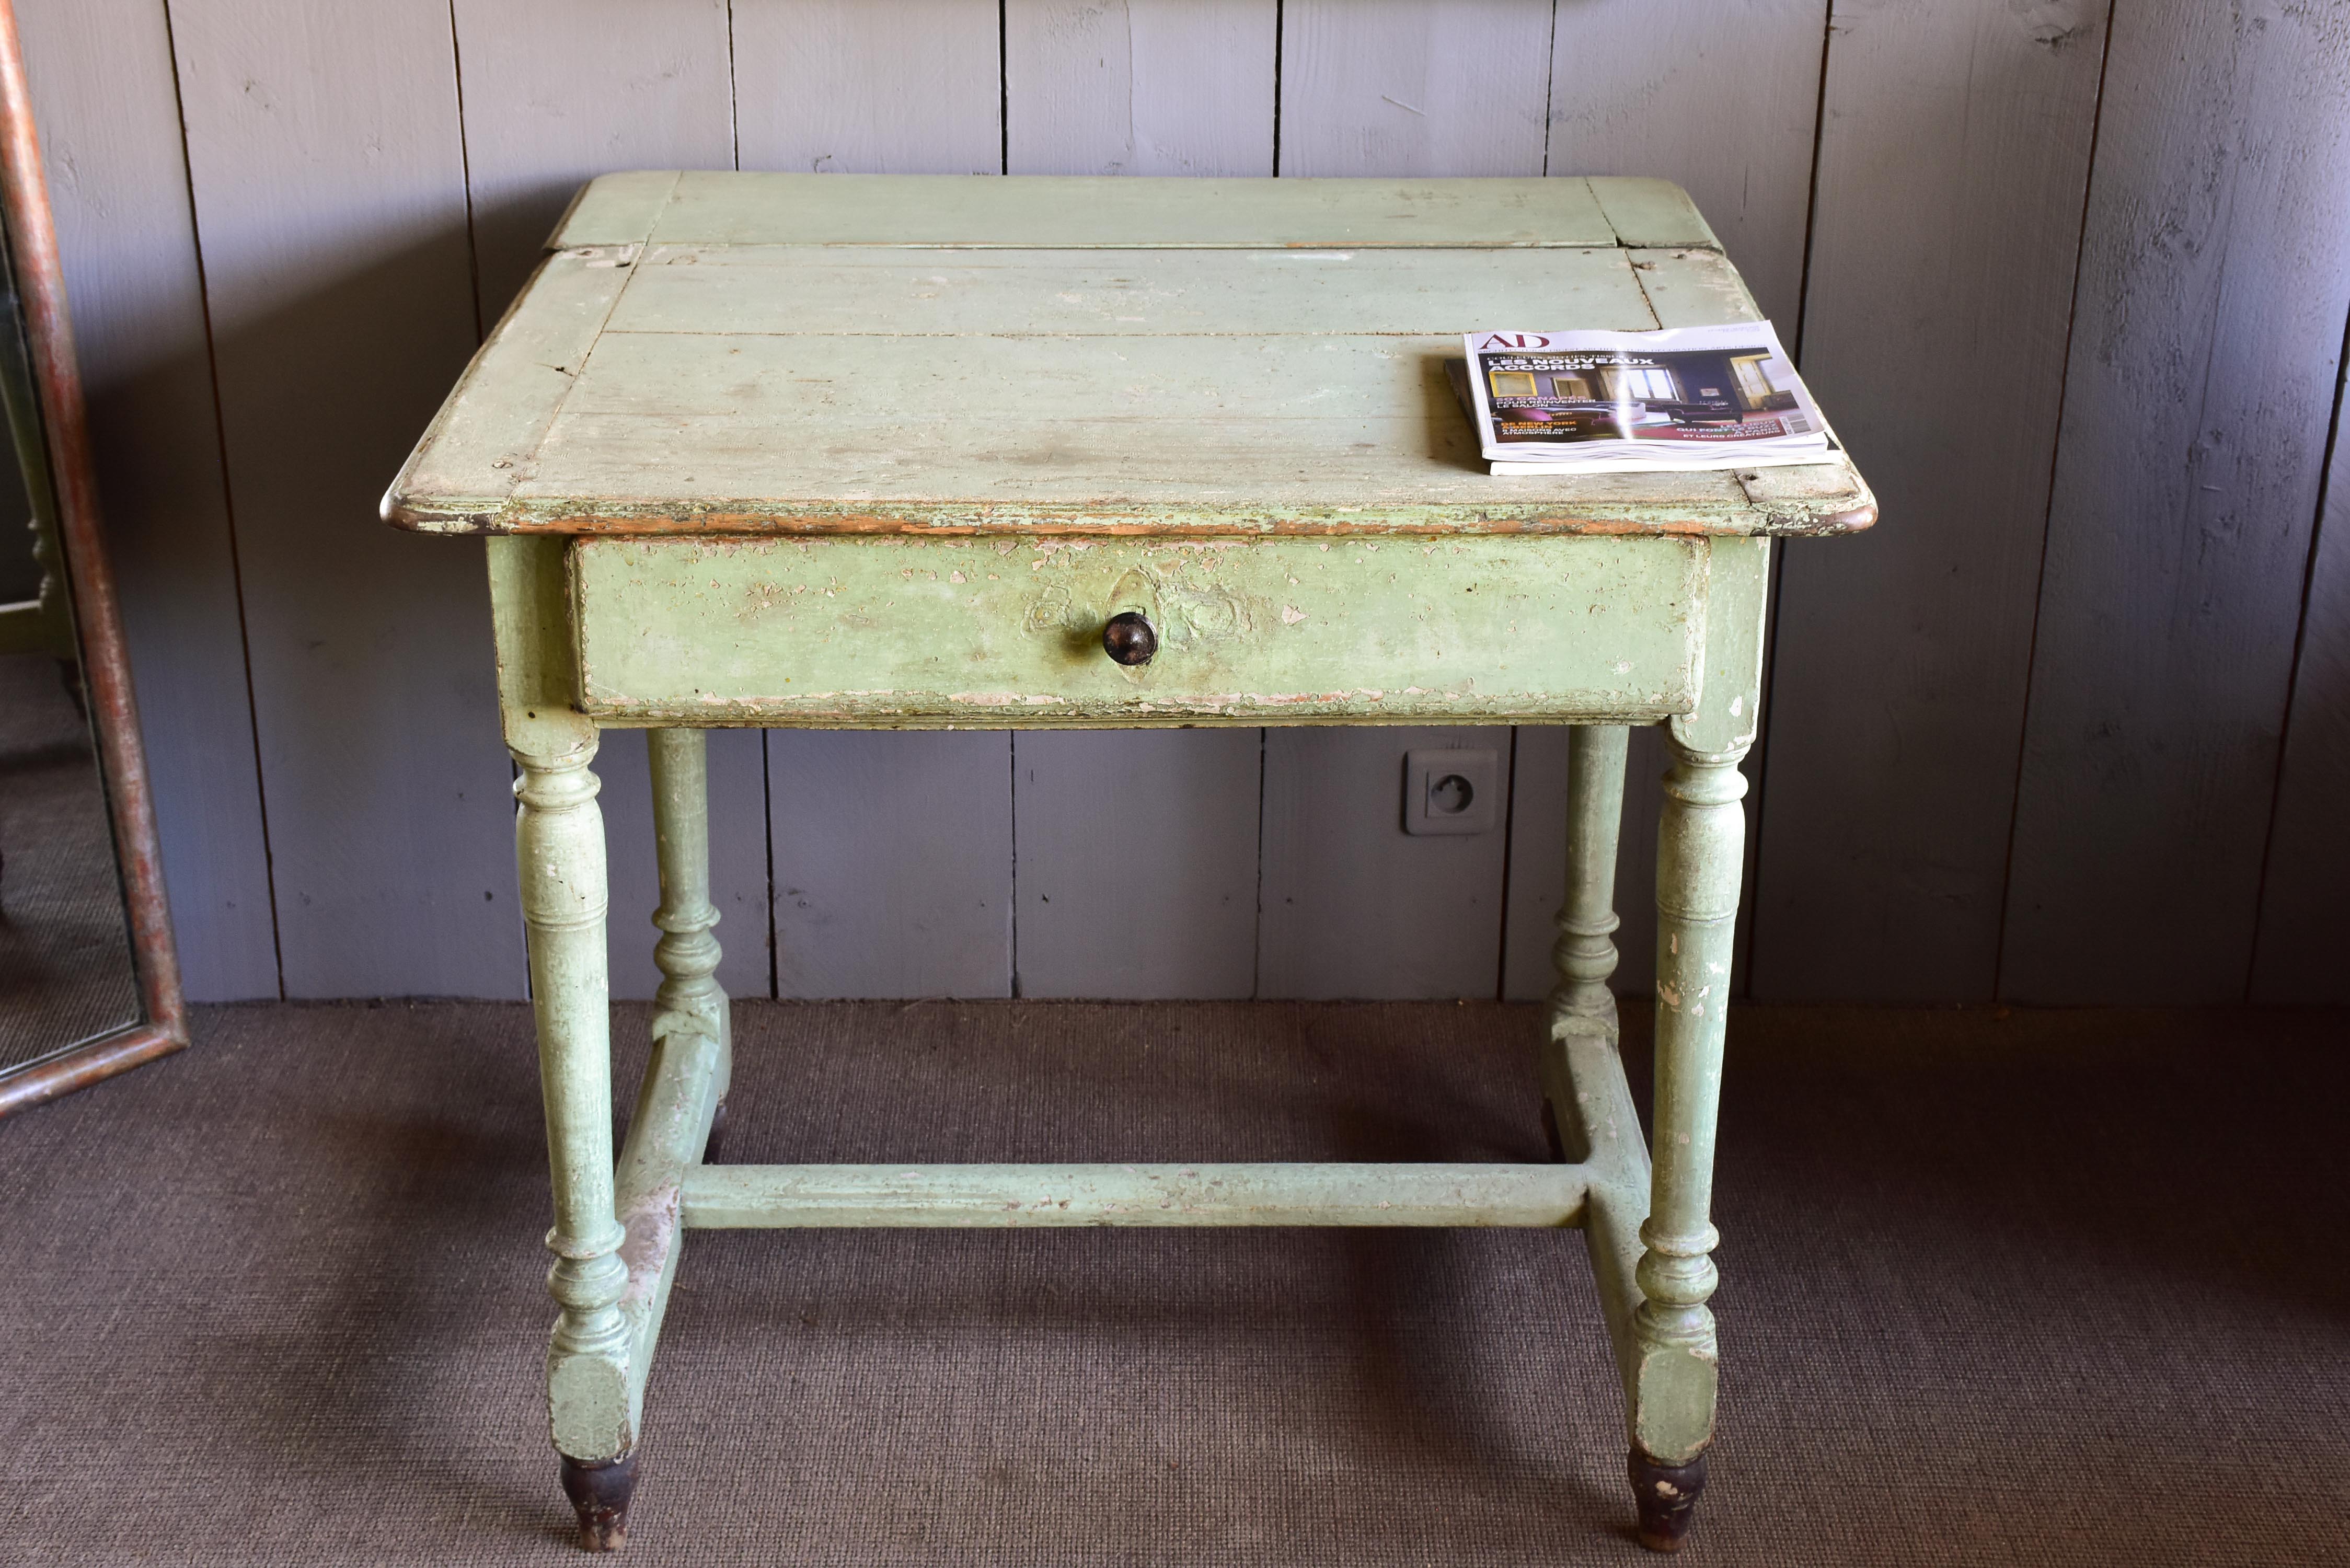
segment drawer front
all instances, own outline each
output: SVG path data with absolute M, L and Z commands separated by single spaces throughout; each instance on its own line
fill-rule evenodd
M 587 712 L 619 722 L 891 727 L 1653 720 L 1693 707 L 1703 639 L 1708 544 L 1694 538 L 1558 536 L 1202 540 L 881 538 L 578 538 L 570 556 L 580 688 Z M 1105 622 L 1126 610 L 1147 617 L 1159 644 L 1148 664 L 1121 666 L 1103 650 Z

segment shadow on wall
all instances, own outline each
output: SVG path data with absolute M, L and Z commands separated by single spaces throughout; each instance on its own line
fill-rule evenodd
M 512 858 L 508 766 L 499 739 L 482 547 L 396 532 L 378 520 L 379 499 L 475 348 L 471 245 L 463 225 L 442 225 L 307 287 L 265 293 L 294 275 L 287 265 L 247 266 L 214 286 L 215 360 L 286 994 L 297 997 L 423 993 L 504 997 L 521 993 L 524 968 Z
M 485 331 L 494 327 L 538 265 L 547 241 L 585 182 L 584 179 L 539 180 L 508 186 L 494 202 L 478 203 L 473 210 L 473 234 L 482 324 Z

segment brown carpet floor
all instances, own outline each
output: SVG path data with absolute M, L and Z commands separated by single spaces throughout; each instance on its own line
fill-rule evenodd
M 1746 1010 L 1735 1019 L 1720 1173 L 1723 1428 L 1688 1563 L 2170 1564 L 2350 1563 L 2350 1052 L 2343 1015 Z M 637 1564 L 1633 1564 L 1617 1394 L 1579 1237 L 1545 1232 L 706 1233 L 691 1239 L 654 1381 L 629 1556 Z M 574 1562 L 538 1402 L 546 1191 L 526 1012 L 489 1003 L 203 1009 L 191 1051 L 0 1126 L 0 1563 L 554 1564 Z M 1541 1154 L 1524 1008 L 1422 1005 L 755 1004 L 741 1008 L 731 1159 L 1534 1158 Z

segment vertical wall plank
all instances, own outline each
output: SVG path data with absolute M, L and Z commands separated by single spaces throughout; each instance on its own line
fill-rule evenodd
M 851 0 L 732 0 L 741 168 L 827 172 L 1002 173 L 1000 14 L 994 0 L 894 0 L 888 5 L 865 5 Z
M 767 739 L 777 981 L 785 997 L 1010 995 L 1013 968 L 1013 737 L 1003 732 L 772 732 Z M 1001 172 L 1002 81 L 998 10 L 989 0 L 915 0 L 872 7 L 838 0 L 732 0 L 740 167 L 846 172 Z
M 1260 993 L 1271 997 L 1491 997 L 1498 981 L 1506 835 L 1411 838 L 1400 832 L 1402 753 L 1414 746 L 1459 745 L 1511 750 L 1507 730 L 1269 729 L 1266 739 Z M 1547 0 L 1430 0 L 1363 6 L 1327 0 L 1288 0 L 1283 10 L 1280 172 L 1292 176 L 1540 174 L 1543 166 L 1552 18 Z
M 1273 171 L 1276 3 L 1270 0 L 1009 0 L 1004 14 L 1008 173 L 1270 175 Z
M 1351 0 L 1288 0 L 1283 10 L 1280 173 L 1295 176 L 1400 175 L 1530 175 L 1543 173 L 1553 11 L 1550 0 L 1387 0 L 1372 5 Z
M 627 169 L 724 169 L 733 167 L 733 98 L 726 0 L 453 0 L 472 216 L 484 323 L 494 324 L 540 258 L 542 244 L 579 184 L 600 173 Z
M 1032 996 L 1244 997 L 1253 989 L 1257 937 L 1256 852 L 1262 742 L 1259 732 L 1097 731 L 1025 734 L 1017 741 L 1014 787 L 1019 853 L 1015 963 L 1020 994 Z M 1012 172 L 1269 175 L 1273 171 L 1275 7 L 1271 0 L 1132 0 L 1107 5 L 1016 0 L 1005 9 L 1007 142 Z M 1136 928 L 1138 897 L 1147 904 L 1147 935 Z
M 1411 749 L 1454 746 L 1496 750 L 1505 781 L 1512 732 L 1507 728 L 1310 727 L 1266 731 L 1259 994 L 1266 998 L 1378 999 L 1491 997 L 1497 983 L 1505 834 L 1415 837 L 1401 831 L 1404 757 Z
M 443 0 L 307 4 L 296 0 L 176 0 L 172 8 L 199 239 L 206 268 L 240 557 L 286 993 L 317 997 L 400 993 L 518 996 L 525 979 L 515 891 L 508 765 L 498 740 L 484 566 L 479 547 L 393 532 L 376 520 L 377 498 L 472 352 L 474 325 L 451 18 Z
M 1553 48 L 1548 164 L 1550 173 L 1646 175 L 1673 180 L 1689 191 L 1764 310 L 1792 339 L 1798 311 L 1827 0 L 1559 0 Z
M 2337 391 L 2335 445 L 2314 552 L 2274 822 L 2268 853 L 2251 1000 L 2260 1003 L 2343 1004 L 2350 1001 L 2350 902 L 2342 896 L 2350 880 L 2350 447 L 2338 435 L 2344 408 Z
M 183 985 L 192 1001 L 275 996 L 279 990 L 263 817 L 202 291 L 169 36 L 160 0 L 49 0 L 17 6 L 76 327 L 108 534 L 132 661 Z
M 540 259 L 546 234 L 580 183 L 602 172 L 632 168 L 731 168 L 734 155 L 727 14 L 724 0 L 456 0 L 453 8 L 481 319 L 494 323 Z M 757 735 L 719 731 L 710 738 L 713 899 L 723 914 L 721 980 L 733 994 L 766 995 L 770 979 L 764 751 Z M 650 997 L 660 982 L 646 918 L 659 902 L 649 771 L 640 732 L 608 732 L 598 763 L 611 876 L 611 978 L 616 996 Z
M 1035 732 L 1020 735 L 1016 745 L 1017 993 L 1027 997 L 1243 998 L 1253 993 L 1256 974 L 1260 774 L 1263 731 L 1249 729 Z
M 1009 737 L 1001 732 L 776 731 L 768 732 L 778 990 L 784 997 L 1004 997 L 1012 992 L 1012 762 Z
M 2033 1002 L 2234 1002 L 2245 993 L 2292 657 L 2350 288 L 2350 31 L 2338 8 L 2262 0 L 2144 0 L 2117 8 L 2089 202 L 2021 775 L 2001 985 L 2010 996 Z
M 1829 62 L 1803 368 L 1878 494 L 1883 522 L 1858 538 L 1791 542 L 1783 555 L 1752 990 L 1771 1000 L 1988 1000 L 1994 984 L 2015 776 L 2084 199 L 2104 47 L 2105 0 L 2012 5 L 2005 0 L 1841 0 Z

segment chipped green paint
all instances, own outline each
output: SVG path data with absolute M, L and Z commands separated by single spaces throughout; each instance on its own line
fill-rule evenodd
M 555 1198 L 548 1410 L 557 1449 L 590 1463 L 629 1456 L 685 1231 L 695 1227 L 1380 1224 L 1583 1226 L 1621 1377 L 1635 1466 L 1663 1464 L 1685 1490 L 1714 1429 L 1711 1172 L 1743 825 L 1739 763 L 1755 737 L 1771 535 L 1865 528 L 1876 506 L 1847 462 L 1738 472 L 1506 481 L 1480 472 L 1442 378 L 1439 333 L 1459 330 L 1460 296 L 1549 291 L 1588 326 L 1751 319 L 1753 303 L 1684 195 L 1659 181 L 1201 182 L 902 180 L 663 173 L 598 181 L 567 216 L 556 254 L 484 348 L 384 500 L 387 518 L 424 531 L 487 534 L 504 735 L 519 772 L 517 843 Z M 710 894 L 702 728 L 1453 722 L 1578 722 L 1570 757 L 1567 888 L 1541 1075 L 1562 1157 L 1555 1165 L 710 1166 L 703 1156 L 732 1062 Z M 650 725 L 661 893 L 653 1051 L 617 1169 L 612 1144 L 604 839 L 590 763 L 607 725 Z M 1659 853 L 1654 1163 L 1618 1054 L 1612 908 L 1628 723 L 1663 721 L 1670 735 Z M 1107 657 L 1102 625 L 1126 610 L 1152 621 L 1159 651 L 1139 669 Z
M 387 520 L 434 533 L 1223 536 L 1382 534 L 1838 534 L 1869 526 L 1875 501 L 1841 452 L 1816 464 L 1749 472 L 1492 477 L 1442 370 L 1464 331 L 1492 318 L 1629 329 L 1753 319 L 1752 300 L 1681 192 L 1658 181 L 1238 181 L 688 174 L 609 177 L 585 194 L 540 273 L 468 369 L 383 501 Z
M 698 1168 L 685 1178 L 682 1217 L 688 1228 L 961 1228 L 1323 1226 L 1565 1227 L 1581 1223 L 1585 1173 L 1564 1165 L 1395 1164 L 1378 1167 L 1378 1179 L 1367 1181 L 1363 1165 L 1291 1162 L 1279 1164 L 724 1166 Z
M 1634 1324 L 1638 1351 L 1634 1437 L 1643 1451 L 1669 1465 L 1692 1459 L 1712 1439 L 1717 1349 L 1709 1300 L 1719 1279 L 1711 1254 L 1720 1238 L 1708 1219 L 1743 846 L 1745 779 L 1738 769 L 1757 732 L 1768 585 L 1769 540 L 1752 538 L 1720 547 L 1710 588 L 1713 618 L 1706 649 L 1702 701 L 1694 711 L 1670 720 L 1659 850 L 1654 1180 L 1635 1278 L 1643 1299 Z
M 1436 723 L 1670 716 L 1695 702 L 1709 542 L 1679 539 L 993 540 L 578 540 L 572 554 L 582 708 L 607 722 L 776 725 L 1011 727 L 1333 722 Z M 1158 656 L 1137 669 L 1112 662 L 1100 644 L 1104 622 L 1125 610 L 1143 612 L 1159 635 Z
M 1074 248 L 1139 248 L 1387 246 L 1445 249 L 1717 243 L 1684 192 L 1664 181 L 1569 178 L 1396 179 L 1357 178 L 1197 178 L 812 174 L 782 172 L 630 171 L 605 176 L 588 184 L 549 241 L 549 248 L 638 243 L 991 247 L 1055 244 Z

